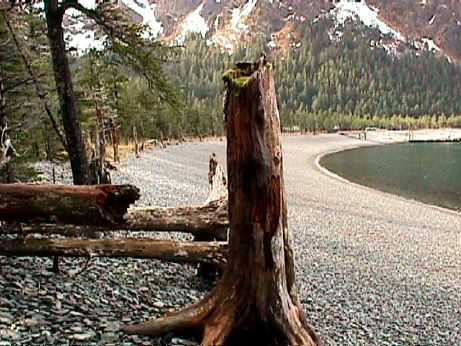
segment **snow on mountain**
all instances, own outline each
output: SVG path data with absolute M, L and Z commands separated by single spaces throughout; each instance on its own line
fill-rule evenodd
M 77 53 L 78 54 L 82 54 L 91 49 L 102 49 L 103 47 L 104 38 L 96 36 L 96 31 L 85 26 L 84 16 L 78 11 L 70 8 L 66 13 L 69 24 L 67 25 L 65 38 L 68 49 Z M 93 8 L 92 5 L 94 6 L 94 1 L 87 0 L 80 2 L 85 3 L 86 8 Z
M 421 42 L 415 42 L 414 45 L 417 49 L 427 49 L 428 51 L 439 52 L 441 51 L 440 47 L 438 47 L 432 39 L 425 37 L 421 39 Z
M 94 0 L 79 0 L 78 2 L 85 7 L 85 8 L 94 10 L 97 6 L 96 1 Z
M 155 37 L 157 37 L 163 33 L 163 26 L 161 22 L 157 18 L 155 14 L 156 4 L 150 4 L 148 0 L 121 0 L 121 3 L 128 7 L 142 17 L 142 23 L 148 27 L 151 33 Z
M 117 0 L 117 2 L 136 22 L 145 24 L 153 36 L 172 42 L 184 43 L 190 34 L 197 33 L 207 38 L 209 44 L 215 44 L 232 53 L 237 42 L 250 41 L 259 33 L 266 35 L 269 46 L 273 49 L 285 49 L 302 45 L 303 33 L 306 25 L 315 24 L 321 17 L 330 17 L 336 25 L 330 28 L 330 39 L 341 40 L 342 34 L 340 26 L 351 18 L 361 22 L 366 26 L 378 29 L 382 34 L 380 39 L 373 37 L 373 47 L 383 47 L 391 54 L 400 55 L 411 41 L 416 49 L 425 49 L 445 55 L 461 56 L 460 49 L 457 39 L 461 24 L 461 13 L 456 4 L 458 0 L 432 0 L 423 5 L 417 1 L 412 5 L 396 0 L 263 0 L 141 0 Z M 68 46 L 81 53 L 90 48 L 101 48 L 103 41 L 95 30 L 96 26 L 89 19 L 74 20 L 66 21 Z M 78 0 L 84 7 L 96 8 L 96 0 Z M 70 11 L 71 17 L 82 17 Z
M 201 16 L 201 12 L 204 6 L 204 3 L 202 3 L 192 12 L 186 16 L 181 26 L 181 30 L 180 34 L 177 38 L 177 42 L 182 44 L 185 40 L 189 34 L 196 33 L 201 34 L 203 38 L 209 30 L 208 24 L 205 19 Z
M 255 7 L 258 1 L 259 0 L 248 0 L 248 1 L 244 6 L 235 8 L 232 10 L 231 27 L 233 31 L 240 33 L 240 32 L 244 32 L 248 30 L 248 27 L 245 22 L 245 19 L 250 16 L 251 13 Z
M 400 33 L 393 29 L 384 22 L 378 17 L 378 11 L 369 7 L 365 0 L 358 2 L 354 0 L 341 0 L 335 4 L 335 8 L 331 12 L 334 16 L 339 24 L 343 24 L 347 19 L 352 18 L 358 18 L 361 22 L 367 26 L 376 28 L 380 30 L 385 35 L 389 34 L 402 41 L 405 41 L 405 39 Z
M 235 43 L 241 39 L 242 35 L 249 33 L 249 27 L 247 22 L 256 6 L 258 4 L 258 0 L 249 0 L 242 6 L 236 7 L 231 9 L 231 16 L 230 21 L 221 28 L 217 29 L 210 40 L 207 42 L 210 44 L 215 44 L 225 49 L 230 53 L 233 51 Z M 218 26 L 216 23 L 215 25 L 216 29 Z M 216 19 L 222 18 L 218 16 Z

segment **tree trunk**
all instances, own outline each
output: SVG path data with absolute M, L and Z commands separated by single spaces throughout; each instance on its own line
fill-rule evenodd
M 0 65 L 0 168 L 7 164 L 10 158 L 8 154 L 9 146 L 9 139 L 7 131 L 7 125 L 6 102 L 6 94 L 5 90 L 6 90 L 4 74 L 3 68 Z
M 84 186 L 48 185 L 8 184 L 0 184 L 0 220 L 5 221 L 41 223 L 62 223 L 79 225 L 112 226 L 123 223 L 127 208 L 139 198 L 139 190 L 135 187 L 127 185 L 118 186 L 114 185 Z
M 20 240 L 0 240 L 0 256 L 21 257 L 25 256 L 44 257 L 56 256 L 65 257 L 122 257 L 158 259 L 167 261 L 185 263 L 212 263 L 216 265 L 224 266 L 226 261 L 226 243 L 208 243 L 150 240 L 144 239 L 103 240 L 59 239 L 53 239 L 49 240 L 41 239 L 22 239 Z
M 137 129 L 136 125 L 133 125 L 132 130 L 133 139 L 135 148 L 135 157 L 138 158 L 139 158 L 139 149 L 137 133 Z
M 8 127 L 7 110 L 6 80 L 3 69 L 4 68 L 0 67 L 0 169 L 5 166 L 5 171 L 7 178 L 8 182 L 10 174 L 14 174 L 14 168 L 11 164 L 10 160 L 17 155 L 10 138 L 8 133 L 9 131 Z
M 120 162 L 118 146 L 119 146 L 119 141 L 118 128 L 116 124 L 115 120 L 112 119 L 111 124 L 111 133 L 110 131 L 111 137 L 111 141 L 113 152 L 113 158 L 114 162 Z
M 66 147 L 69 157 L 73 176 L 74 184 L 79 185 L 83 185 L 88 184 L 89 174 L 89 165 L 79 120 L 78 118 L 76 100 L 74 92 L 71 73 L 65 47 L 64 32 L 62 25 L 63 13 L 59 8 L 56 0 L 50 0 L 45 6 L 46 10 L 47 28 L 53 65 L 56 86 L 60 104 L 60 107 L 66 139 Z
M 202 336 L 202 346 L 232 345 L 288 345 L 307 346 L 320 345 L 319 339 L 306 321 L 296 293 L 295 284 L 294 259 L 287 224 L 287 211 L 284 187 L 280 124 L 271 67 L 262 61 L 255 64 L 238 64 L 236 68 L 225 75 L 227 90 L 225 109 L 226 116 L 230 235 L 228 264 L 223 277 L 213 291 L 203 301 L 184 310 L 141 325 L 122 328 L 128 333 L 159 335 L 171 332 L 195 332 Z

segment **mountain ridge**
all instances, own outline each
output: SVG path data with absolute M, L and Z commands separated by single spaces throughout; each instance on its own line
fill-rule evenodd
M 191 34 L 201 35 L 207 42 L 221 47 L 232 54 L 237 45 L 254 41 L 258 37 L 264 37 L 268 49 L 275 51 L 300 48 L 305 38 L 304 32 L 321 20 L 330 20 L 329 32 L 331 41 L 342 39 L 341 25 L 350 20 L 361 22 L 366 26 L 377 29 L 381 37 L 374 36 L 370 38 L 370 46 L 381 46 L 394 55 L 398 55 L 409 47 L 415 50 L 428 50 L 447 58 L 452 62 L 461 62 L 461 2 L 455 0 L 282 0 L 116 0 L 118 5 L 127 12 L 134 21 L 146 25 L 153 36 L 168 43 L 183 44 Z M 67 17 L 68 41 L 70 48 L 80 52 L 90 48 L 100 48 L 102 43 L 89 22 L 77 14 L 71 11 Z M 101 0 L 78 0 L 85 6 L 95 8 Z
M 163 28 L 156 33 L 164 40 L 184 42 L 188 35 L 196 33 L 229 51 L 239 42 L 253 40 L 257 34 L 265 34 L 270 48 L 279 48 L 296 47 L 302 39 L 302 29 L 309 23 L 313 23 L 323 16 L 332 16 L 338 23 L 352 17 L 356 17 L 367 25 L 374 26 L 381 30 L 388 27 L 382 34 L 397 33 L 397 40 L 407 43 L 415 41 L 415 48 L 425 47 L 446 56 L 451 60 L 461 62 L 461 2 L 454 0 L 423 0 L 419 1 L 401 0 L 302 0 L 236 0 L 232 1 L 218 0 L 175 0 L 171 1 L 161 0 L 156 1 L 140 0 L 119 0 L 122 5 L 130 7 L 130 3 L 149 4 L 155 13 L 155 19 Z M 375 16 L 371 21 L 369 16 Z

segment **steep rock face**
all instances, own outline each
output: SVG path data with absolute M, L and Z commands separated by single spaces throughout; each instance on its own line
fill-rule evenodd
M 157 4 L 159 20 L 164 23 L 165 31 L 165 37 L 171 39 L 182 34 L 184 19 L 201 5 L 200 15 L 208 25 L 207 36 L 216 42 L 227 48 L 244 37 L 248 39 L 254 38 L 255 32 L 263 32 L 274 44 L 279 41 L 279 46 L 283 48 L 290 45 L 288 41 L 294 41 L 301 36 L 302 26 L 322 16 L 326 16 L 335 12 L 335 7 L 346 8 L 356 8 L 358 13 L 351 12 L 367 24 L 367 18 L 363 19 L 362 14 L 368 16 L 366 9 L 373 11 L 379 20 L 401 35 L 400 39 L 407 42 L 416 41 L 419 47 L 425 46 L 429 49 L 438 50 L 453 60 L 461 61 L 461 2 L 457 0 L 300 0 L 180 0 L 172 1 L 158 0 Z
M 432 39 L 438 47 L 442 49 L 444 53 L 453 59 L 461 61 L 461 2 L 458 0 L 423 0 L 419 1 L 403 0 L 369 0 L 369 3 L 380 10 L 380 15 L 385 22 L 401 31 L 407 38 L 419 40 L 426 38 Z
M 142 22 L 150 27 L 152 31 L 164 40 L 184 42 L 188 35 L 195 33 L 231 51 L 237 42 L 254 40 L 258 34 L 263 33 L 271 47 L 285 49 L 299 45 L 306 27 L 323 17 L 330 17 L 335 23 L 344 22 L 345 18 L 352 17 L 362 21 L 365 25 L 377 27 L 385 35 L 391 33 L 398 45 L 403 42 L 407 43 L 415 41 L 416 47 L 437 51 L 453 60 L 461 62 L 461 1 L 457 0 L 118 0 L 119 5 L 128 9 L 135 21 Z M 85 0 L 86 4 L 92 0 Z

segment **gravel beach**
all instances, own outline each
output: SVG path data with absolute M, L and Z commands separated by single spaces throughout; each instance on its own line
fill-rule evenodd
M 317 165 L 317 158 L 324 153 L 360 145 L 393 142 L 399 138 L 368 135 L 368 144 L 349 137 L 334 134 L 315 136 L 283 136 L 285 177 L 289 208 L 289 223 L 296 253 L 299 294 L 308 318 L 317 329 L 327 345 L 423 345 L 451 346 L 461 345 L 461 214 L 398 197 L 346 182 L 327 173 Z M 25 258 L 16 259 L 0 257 L 0 345 L 195 345 L 171 335 L 161 340 L 122 335 L 118 331 L 118 322 L 129 323 L 152 318 L 200 299 L 211 287 L 195 278 L 195 267 L 131 259 L 93 259 L 88 269 L 79 275 L 73 276 L 84 265 L 85 259 L 66 259 L 62 261 L 62 274 L 55 275 L 46 271 L 51 265 L 51 259 Z M 223 163 L 225 159 L 225 141 L 198 142 L 145 151 L 138 160 L 131 156 L 112 175 L 114 183 L 129 183 L 140 187 L 142 196 L 139 205 L 176 206 L 204 203 L 207 193 L 208 156 L 214 151 Z M 185 238 L 181 235 L 161 234 L 154 237 Z

